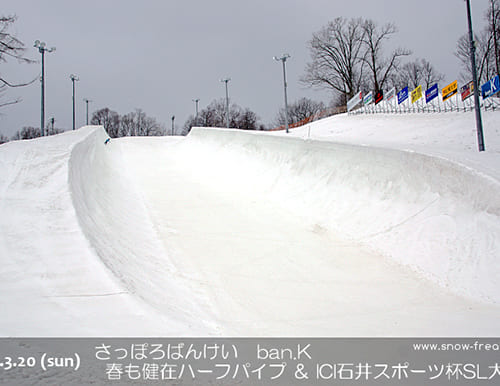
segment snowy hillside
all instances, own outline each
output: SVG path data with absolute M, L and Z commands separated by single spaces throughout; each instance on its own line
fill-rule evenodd
M 1 336 L 177 335 L 350 336 L 498 336 L 500 312 L 500 269 L 497 263 L 500 253 L 500 113 L 491 112 L 484 115 L 486 152 L 476 152 L 474 116 L 470 113 L 405 115 L 334 116 L 282 134 L 198 128 L 185 138 L 126 138 L 105 142 L 107 136 L 101 127 L 88 127 L 53 137 L 0 145 L 0 211 L 0 302 L 6 316 L 0 319 Z

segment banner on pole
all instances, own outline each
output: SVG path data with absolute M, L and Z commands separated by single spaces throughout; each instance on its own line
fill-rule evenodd
M 369 92 L 364 98 L 363 100 L 364 104 L 364 105 L 368 105 L 372 103 L 373 101 L 373 96 L 372 92 Z
M 363 100 L 362 93 L 363 92 L 359 92 L 350 99 L 347 103 L 347 108 L 348 112 L 352 110 L 355 107 Z
M 456 81 L 454 81 L 447 86 L 442 89 L 442 96 L 443 102 L 447 100 L 453 96 L 457 94 L 458 90 L 458 82 Z
M 463 101 L 464 101 L 469 98 L 472 94 L 474 90 L 474 86 L 473 81 L 470 81 L 470 82 L 460 88 L 460 92 L 462 100 Z
M 481 90 L 483 99 L 485 99 L 492 96 L 500 91 L 500 79 L 499 74 L 481 86 Z
M 400 104 L 404 102 L 404 101 L 408 99 L 408 91 L 409 93 L 408 87 L 405 87 L 405 88 L 399 91 L 397 95 L 398 100 L 398 104 Z
M 439 93 L 438 92 L 438 85 L 436 82 L 434 85 L 427 89 L 425 95 L 426 103 L 428 103 L 437 97 Z
M 385 100 L 387 101 L 391 101 L 395 96 L 396 94 L 394 86 L 393 88 L 388 91 L 385 96 Z
M 422 99 L 422 87 L 420 84 L 418 87 L 414 89 L 411 93 L 411 102 L 412 104 L 419 100 L 421 97 Z
M 383 92 L 384 91 L 380 90 L 376 92 L 375 97 L 375 105 L 376 105 L 382 101 L 383 99 Z

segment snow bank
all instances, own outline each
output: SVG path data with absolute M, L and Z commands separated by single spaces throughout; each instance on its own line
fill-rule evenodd
M 112 140 L 105 144 L 108 136 L 101 126 L 92 132 L 86 139 L 76 145 L 72 152 L 69 165 L 69 183 L 76 212 L 81 228 L 92 246 L 104 263 L 121 282 L 127 291 L 139 297 L 157 310 L 181 322 L 191 334 L 207 332 L 207 322 L 210 318 L 207 304 L 200 306 L 203 301 L 202 296 L 192 291 L 191 287 L 172 263 L 157 236 L 140 193 L 136 191 L 133 184 L 127 176 L 127 165 L 122 159 L 120 142 Z M 168 335 L 174 331 L 169 326 L 165 326 Z
M 497 261 L 500 254 L 500 184 L 496 180 L 445 159 L 424 155 L 415 152 L 266 135 L 260 133 L 194 128 L 184 146 L 196 146 L 198 167 L 206 171 L 207 178 L 219 180 L 220 187 L 238 194 L 238 188 L 254 189 L 254 194 L 271 200 L 299 215 L 305 220 L 367 245 L 401 263 L 411 267 L 425 276 L 459 294 L 494 303 L 500 303 L 500 266 Z

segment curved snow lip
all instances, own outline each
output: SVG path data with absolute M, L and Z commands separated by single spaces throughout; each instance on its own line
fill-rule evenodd
M 400 263 L 409 266 L 424 276 L 460 295 L 491 303 L 500 303 L 500 267 L 497 260 L 500 255 L 500 183 L 494 179 L 470 168 L 445 159 L 415 152 L 270 135 L 261 133 L 219 129 L 193 128 L 184 146 L 197 146 L 201 168 L 206 168 L 208 174 L 213 170 L 224 170 L 224 178 L 233 182 L 227 188 L 238 185 L 237 180 L 243 181 L 249 173 L 259 176 L 259 189 L 271 200 L 304 218 L 312 224 L 318 224 L 345 237 L 364 244 Z
M 136 191 L 134 185 L 127 176 L 126 165 L 122 160 L 120 142 L 115 140 L 105 141 L 109 138 L 103 127 L 96 127 L 87 137 L 73 147 L 70 158 L 68 179 L 73 202 L 80 227 L 98 256 L 126 290 L 157 310 L 189 328 L 194 335 L 216 330 L 212 322 L 209 305 L 201 306 L 204 300 L 190 292 L 189 280 L 185 279 L 172 263 L 157 236 L 140 193 Z M 169 326 L 165 326 L 165 331 L 170 331 Z

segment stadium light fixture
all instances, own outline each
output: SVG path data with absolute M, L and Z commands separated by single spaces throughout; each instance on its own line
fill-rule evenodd
M 274 57 L 274 60 L 279 61 L 281 61 L 283 66 L 283 76 L 284 92 L 285 112 L 285 123 L 286 133 L 289 133 L 288 114 L 287 95 L 287 91 L 286 70 L 286 60 L 291 57 L 289 54 L 285 54 L 281 57 Z
M 44 58 L 45 52 L 53 52 L 57 49 L 54 47 L 46 48 L 46 43 L 39 40 L 34 41 L 34 47 L 37 48 L 42 56 L 42 62 L 41 60 L 42 65 L 41 82 L 41 122 L 40 126 L 41 136 L 44 136 L 45 118 L 45 89 L 44 62 Z

